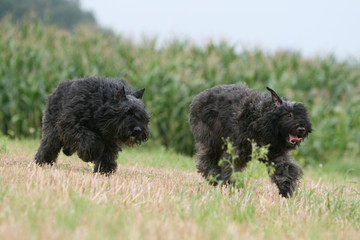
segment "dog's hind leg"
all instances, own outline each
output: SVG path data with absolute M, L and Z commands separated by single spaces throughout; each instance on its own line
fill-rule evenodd
M 47 164 L 51 164 L 55 163 L 58 155 L 62 146 L 62 142 L 59 137 L 55 130 L 48 130 L 49 128 L 47 129 L 43 129 L 42 137 L 41 141 L 40 146 L 35 156 L 35 162 L 40 165 Z
M 299 165 L 294 162 L 289 156 L 285 155 L 277 158 L 273 160 L 275 169 L 274 173 L 270 176 L 272 181 L 276 184 L 279 190 L 279 194 L 286 198 L 291 197 L 292 197 L 296 189 L 298 182 L 302 176 L 303 172 Z
M 202 148 L 198 147 L 198 151 L 196 155 L 197 161 L 196 166 L 199 173 L 209 181 L 209 183 L 215 186 L 217 185 L 219 180 L 221 180 L 221 169 L 219 165 L 219 161 L 221 156 L 221 152 L 215 151 L 213 150 L 215 149 L 210 149 Z

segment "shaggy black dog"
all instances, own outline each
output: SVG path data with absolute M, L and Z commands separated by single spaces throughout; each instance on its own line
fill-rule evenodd
M 240 85 L 227 85 L 217 86 L 206 90 L 197 95 L 190 106 L 190 112 L 189 121 L 195 141 L 197 152 L 197 170 L 206 178 L 212 177 L 223 183 L 229 184 L 232 170 L 227 163 L 219 167 L 219 160 L 223 158 L 227 159 L 231 158 L 224 148 L 223 139 L 229 137 L 234 144 L 235 152 L 238 157 L 234 161 L 235 171 L 241 171 L 251 159 L 251 144 L 248 139 L 254 140 L 260 146 L 270 144 L 268 155 L 268 160 L 260 160 L 269 165 L 273 165 L 275 170 L 271 177 L 272 181 L 278 186 L 280 194 L 285 197 L 293 196 L 297 184 L 303 173 L 301 169 L 288 154 L 313 130 L 305 107 L 302 103 L 294 102 L 279 97 L 274 90 L 267 88 L 271 94 L 264 93 L 248 88 L 245 84 Z M 217 185 L 216 181 L 210 183 Z
M 145 89 L 137 91 L 131 91 L 124 79 L 118 79 L 98 77 L 92 77 L 78 80 L 65 81 L 58 86 L 49 97 L 42 121 L 42 136 L 41 143 L 35 158 L 36 164 L 52 164 L 55 162 L 59 152 L 62 148 L 65 155 L 69 156 L 77 152 L 78 155 L 84 162 L 94 162 L 94 172 L 108 173 L 115 172 L 117 165 L 116 160 L 122 145 L 132 146 L 147 140 L 149 133 L 148 125 L 150 118 L 141 99 Z

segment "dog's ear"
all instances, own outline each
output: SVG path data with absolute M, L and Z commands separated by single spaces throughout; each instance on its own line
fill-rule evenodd
M 273 103 L 277 106 L 275 107 L 278 107 L 283 103 L 281 99 L 274 90 L 268 87 L 266 87 L 268 91 L 270 91 L 272 98 Z
M 140 90 L 139 90 L 133 93 L 133 96 L 139 99 L 142 99 L 143 93 L 144 95 L 145 88 Z
M 126 98 L 126 93 L 124 85 L 117 93 L 116 98 L 118 100 L 122 100 L 120 99 Z

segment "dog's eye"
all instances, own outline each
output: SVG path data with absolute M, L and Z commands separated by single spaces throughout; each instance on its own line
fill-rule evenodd
M 287 114 L 288 119 L 289 118 L 292 118 L 293 116 L 293 112 L 292 114 L 291 112 Z

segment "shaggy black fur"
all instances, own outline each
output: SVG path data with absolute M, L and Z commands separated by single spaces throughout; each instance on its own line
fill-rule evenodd
M 149 133 L 148 125 L 150 118 L 141 99 L 145 89 L 133 92 L 127 85 L 126 80 L 100 77 L 93 77 L 77 80 L 65 81 L 58 86 L 49 97 L 42 121 L 42 136 L 41 143 L 35 158 L 36 164 L 52 164 L 55 162 L 59 152 L 62 148 L 65 155 L 69 156 L 77 152 L 78 155 L 84 162 L 94 162 L 94 172 L 108 173 L 115 172 L 117 165 L 116 160 L 119 152 L 123 144 L 130 146 L 140 143 L 147 140 Z
M 232 172 L 228 165 L 219 166 L 219 159 L 230 157 L 223 148 L 224 143 L 222 139 L 229 137 L 234 144 L 237 157 L 234 162 L 235 171 L 241 171 L 251 159 L 251 144 L 248 139 L 253 139 L 260 146 L 270 144 L 267 161 L 261 160 L 269 165 L 274 165 L 276 171 L 271 176 L 271 180 L 278 186 L 280 194 L 285 197 L 292 196 L 303 173 L 301 169 L 288 154 L 313 130 L 305 106 L 301 103 L 289 101 L 285 98 L 280 98 L 273 89 L 268 88 L 271 94 L 267 94 L 249 88 L 243 84 L 238 85 L 227 85 L 217 86 L 206 90 L 197 95 L 190 106 L 190 112 L 189 121 L 195 141 L 197 152 L 197 170 L 206 178 L 211 176 L 224 183 L 229 183 Z M 216 181 L 211 183 L 216 185 Z

